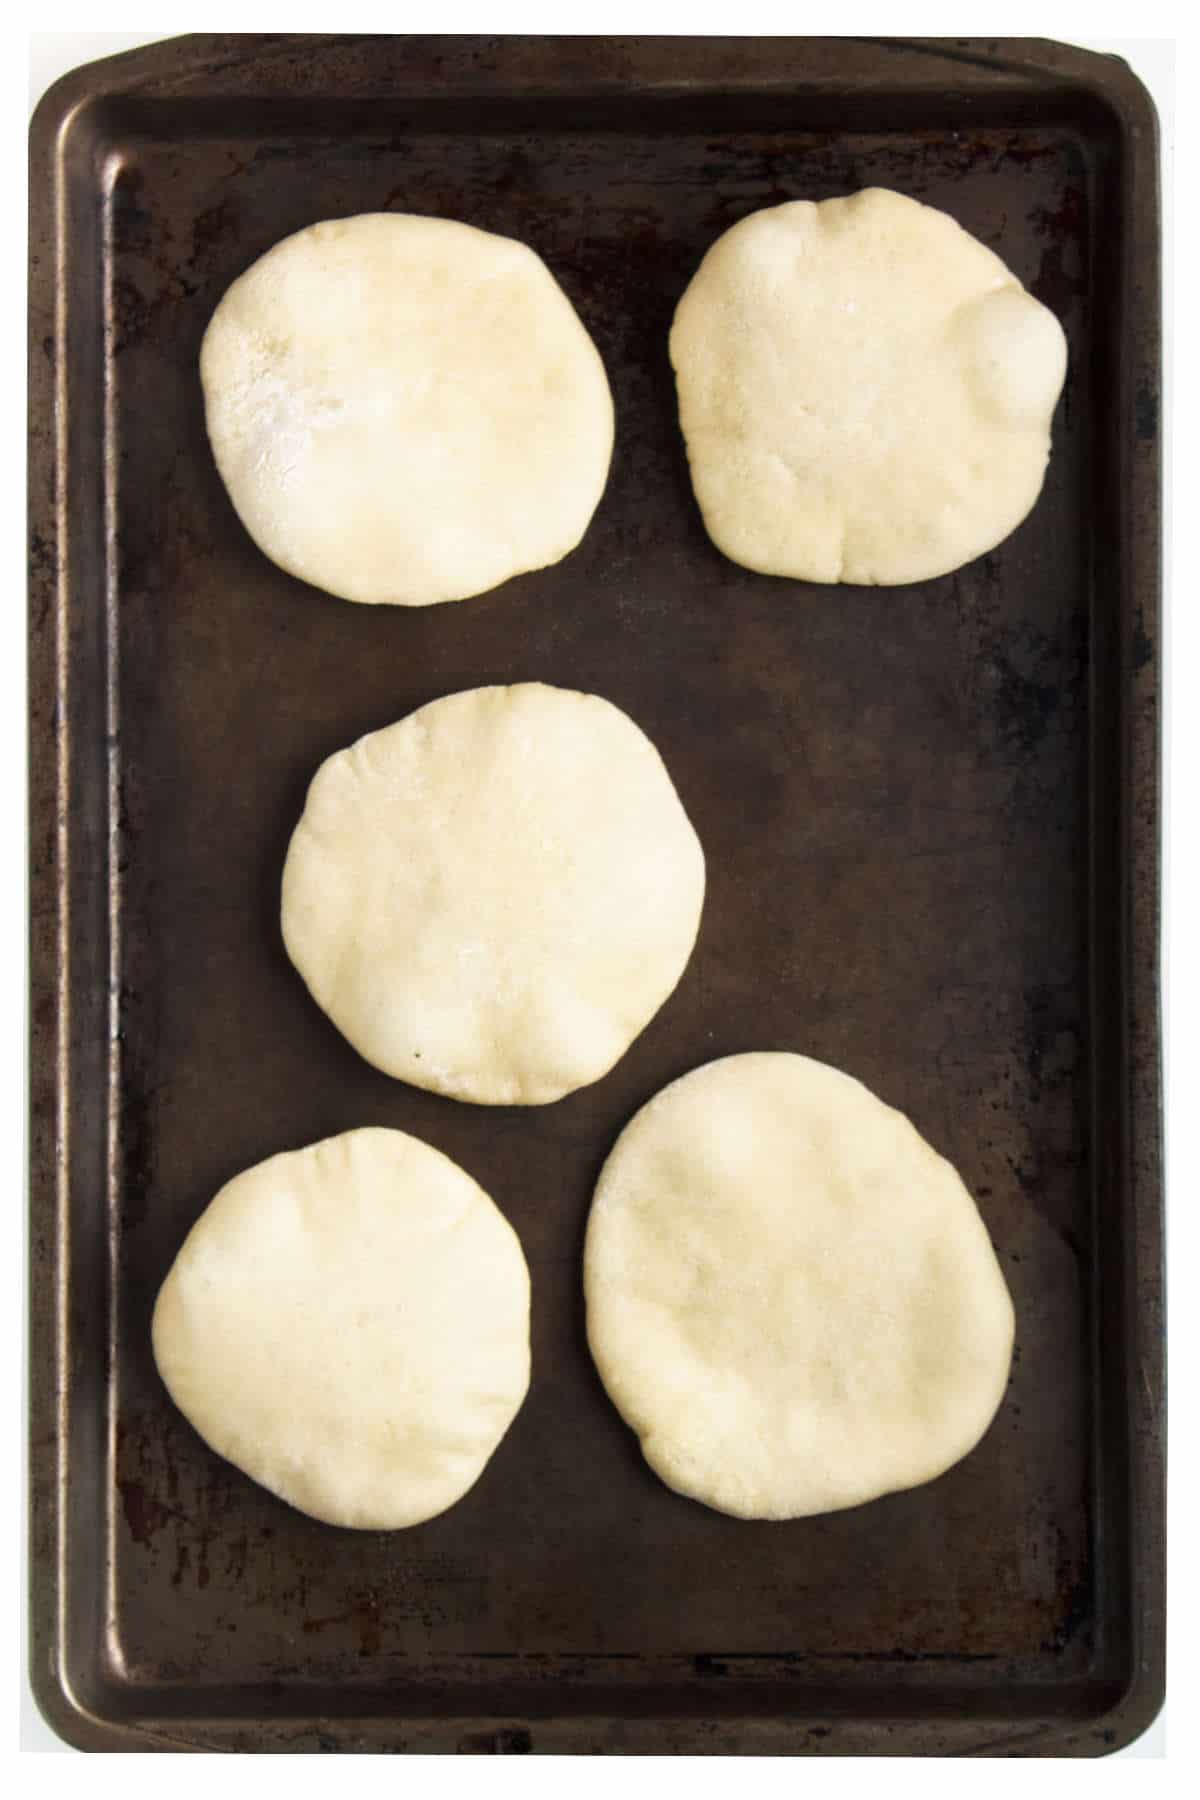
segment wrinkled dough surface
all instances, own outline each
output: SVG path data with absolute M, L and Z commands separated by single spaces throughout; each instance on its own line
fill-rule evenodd
M 319 1004 L 365 1058 L 395 1077 L 457 1098 L 486 1104 L 548 1103 L 606 1073 L 675 988 L 696 938 L 704 892 L 702 849 L 656 749 L 625 713 L 597 696 L 531 683 L 466 691 L 437 701 L 329 759 L 317 773 L 288 852 L 282 887 L 282 928 L 287 951 Z
M 232 284 L 217 307 L 202 343 L 200 362 L 208 432 L 219 471 L 246 529 L 265 553 L 292 574 L 351 601 L 423 605 L 481 594 L 520 572 L 555 564 L 582 538 L 604 488 L 613 442 L 613 405 L 601 359 L 572 306 L 536 253 L 522 243 L 449 220 L 411 215 L 372 214 L 318 223 L 281 241 Z
M 589 1345 L 610 1398 L 640 1438 L 647 1461 L 669 1486 L 724 1512 L 747 1518 L 785 1519 L 843 1508 L 928 1481 L 967 1454 L 987 1428 L 1001 1400 L 1009 1372 L 1014 1322 L 1012 1304 L 984 1224 L 960 1178 L 903 1117 L 846 1074 L 798 1055 L 768 1052 L 733 1056 L 699 1068 L 663 1090 L 638 1113 L 617 1141 L 597 1184 L 584 1250 Z
M 154 1358 L 174 1402 L 213 1449 L 287 1502 L 316 1518 L 346 1527 L 389 1529 L 415 1524 L 447 1509 L 473 1485 L 522 1404 L 529 1382 L 529 1278 L 518 1239 L 491 1200 L 461 1168 L 428 1145 L 396 1130 L 362 1129 L 276 1156 L 244 1172 L 222 1188 L 190 1232 L 158 1296 L 153 1319 Z
M 822 583 L 899 584 L 945 574 L 1001 543 L 1028 514 L 1040 493 L 1050 449 L 1050 424 L 1066 372 L 1066 342 L 1056 317 L 1024 289 L 999 258 L 945 213 L 888 190 L 869 189 L 848 198 L 791 202 L 749 214 L 714 243 L 678 305 L 669 341 L 693 485 L 708 533 L 726 556 L 755 570 Z

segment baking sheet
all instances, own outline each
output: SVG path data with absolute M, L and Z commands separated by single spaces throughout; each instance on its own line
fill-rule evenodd
M 32 129 L 31 574 L 33 1049 L 32 1328 L 34 1687 L 62 1734 L 92 1748 L 1091 1754 L 1130 1740 L 1157 1710 L 1162 1688 L 1161 1210 L 1157 1011 L 1158 290 L 1155 125 L 1149 100 L 1122 63 L 1043 42 L 213 37 L 176 40 L 78 71 L 46 96 Z M 620 1126 L 664 1082 L 717 1054 L 791 1048 L 841 1065 L 909 1114 L 977 1194 L 1018 1308 L 1017 1356 L 1006 1404 L 980 1449 L 935 1484 L 824 1519 L 747 1525 L 686 1502 L 657 1483 L 604 1395 L 585 1351 L 579 1258 L 591 1183 Z M 596 690 L 623 706 L 656 741 L 706 848 L 710 884 L 698 950 L 677 993 L 607 1079 L 547 1109 L 475 1109 L 401 1086 L 361 1062 L 309 999 L 282 952 L 276 915 L 281 858 L 313 770 L 330 751 L 454 688 L 527 678 Z M 530 241 L 566 289 L 606 360 L 618 417 L 608 492 L 579 551 L 482 599 L 420 611 L 350 607 L 268 564 L 239 527 L 207 453 L 195 360 L 202 331 L 225 286 L 275 240 L 317 218 L 388 209 L 442 213 Z M 1072 357 L 1045 491 L 1032 517 L 999 549 L 950 577 L 901 589 L 822 588 L 752 575 L 709 544 L 690 493 L 665 344 L 674 303 L 711 239 L 754 207 L 876 184 L 943 206 L 998 252 L 1065 324 Z M 520 1232 L 533 1276 L 534 1381 L 525 1407 L 477 1487 L 448 1514 L 404 1534 L 340 1534 L 290 1511 L 209 1452 L 165 1399 L 147 1339 L 152 1298 L 188 1226 L 224 1179 L 267 1154 L 368 1122 L 414 1131 L 464 1164 Z

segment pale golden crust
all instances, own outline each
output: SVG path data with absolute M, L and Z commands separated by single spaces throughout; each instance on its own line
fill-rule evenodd
M 315 224 L 274 246 L 227 289 L 209 324 L 199 357 L 208 431 L 218 467 L 246 529 L 270 558 L 300 578 L 352 601 L 418 606 L 481 594 L 516 574 L 557 562 L 579 543 L 604 488 L 613 442 L 613 405 L 601 359 L 572 306 L 538 256 L 524 244 L 456 222 L 412 215 L 370 214 Z
M 517 1237 L 489 1198 L 462 1169 L 428 1145 L 396 1130 L 362 1129 L 272 1158 L 228 1182 L 197 1221 L 159 1292 L 153 1319 L 153 1347 L 160 1374 L 177 1405 L 213 1449 L 292 1505 L 323 1521 L 366 1530 L 409 1526 L 444 1511 L 474 1484 L 522 1403 L 529 1381 L 529 1277 Z
M 611 1399 L 639 1436 L 646 1459 L 667 1484 L 720 1510 L 742 1517 L 787 1518 L 843 1508 L 929 1480 L 966 1454 L 986 1429 L 1004 1393 L 1012 1350 L 1013 1308 L 983 1221 L 956 1173 L 899 1114 L 849 1077 L 818 1062 L 781 1052 L 733 1056 L 695 1070 L 656 1095 L 622 1133 L 599 1178 L 586 1236 L 585 1279 L 589 1344 Z
M 281 891 L 285 947 L 316 999 L 363 1056 L 396 1078 L 480 1104 L 544 1104 L 604 1075 L 676 987 L 695 941 L 704 894 L 704 856 L 655 746 L 622 711 L 597 696 L 533 683 L 473 690 L 441 699 L 331 758 L 318 770 L 288 852 Z
M 680 301 L 669 340 L 694 490 L 711 538 L 731 559 L 762 572 L 825 583 L 896 584 L 938 576 L 971 561 L 1006 538 L 1029 512 L 1040 493 L 1050 449 L 1050 423 L 1066 372 L 1066 340 L 1055 316 L 1027 293 L 998 257 L 943 212 L 887 190 L 870 189 L 846 198 L 790 203 L 752 213 L 715 241 Z

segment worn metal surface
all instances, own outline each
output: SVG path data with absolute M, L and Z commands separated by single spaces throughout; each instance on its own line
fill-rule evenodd
M 96 1748 L 1098 1753 L 1133 1736 L 1156 1711 L 1162 1687 L 1161 1270 L 1157 991 L 1157 174 L 1153 108 L 1122 63 L 1053 45 L 780 41 L 185 38 L 78 71 L 44 100 L 32 133 L 33 1671 L 40 1702 L 66 1737 Z M 933 1485 L 842 1514 L 784 1525 L 734 1522 L 666 1491 L 605 1399 L 586 1352 L 578 1261 L 592 1180 L 620 1126 L 663 1083 L 710 1057 L 757 1047 L 793 1048 L 841 1065 L 909 1114 L 977 1194 L 1017 1303 L 1017 1356 L 1006 1404 L 980 1449 Z M 363 1063 L 310 1001 L 280 947 L 280 861 L 312 771 L 330 751 L 453 688 L 534 678 L 596 690 L 626 708 L 657 742 L 707 849 L 710 887 L 697 953 L 677 993 L 607 1079 L 547 1109 L 473 1109 L 399 1085 Z M 259 555 L 237 523 L 207 452 L 195 359 L 204 325 L 227 283 L 281 236 L 319 218 L 387 208 L 439 212 L 529 240 L 565 286 L 606 360 L 618 414 L 609 490 L 578 553 L 478 600 L 422 611 L 351 606 L 301 585 Z M 755 206 L 880 183 L 947 208 L 1063 319 L 1072 358 L 1043 499 L 1007 544 L 953 576 L 903 589 L 820 588 L 750 574 L 711 548 L 691 497 L 665 346 L 674 303 L 713 236 Z M 534 1380 L 526 1406 L 477 1487 L 444 1517 L 394 1535 L 335 1532 L 289 1510 L 210 1453 L 165 1399 L 147 1339 L 151 1301 L 185 1231 L 223 1180 L 269 1153 L 367 1122 L 410 1129 L 461 1161 L 515 1222 L 533 1272 Z

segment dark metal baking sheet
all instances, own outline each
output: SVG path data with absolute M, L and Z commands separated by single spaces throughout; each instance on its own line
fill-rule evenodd
M 177 40 L 81 69 L 49 92 L 33 124 L 31 394 L 33 1683 L 62 1735 L 89 1748 L 1090 1754 L 1127 1742 L 1157 1710 L 1163 1686 L 1161 1239 L 1158 1028 L 1158 200 L 1154 109 L 1122 62 L 1045 42 L 212 37 Z M 1017 1358 L 1006 1404 L 980 1449 L 936 1483 L 847 1513 L 785 1524 L 743 1524 L 680 1499 L 655 1480 L 601 1390 L 585 1350 L 578 1258 L 592 1179 L 619 1127 L 664 1082 L 716 1054 L 790 1047 L 842 1065 L 910 1114 L 977 1193 L 1017 1303 Z M 707 848 L 711 886 L 696 956 L 675 996 L 607 1079 L 545 1110 L 467 1108 L 391 1081 L 359 1060 L 309 1000 L 282 953 L 276 913 L 281 856 L 312 771 L 332 749 L 450 689 L 531 677 L 596 690 L 624 706 L 658 743 Z M 619 423 L 609 490 L 579 551 L 480 600 L 420 611 L 347 606 L 268 564 L 238 526 L 207 451 L 195 364 L 202 329 L 226 284 L 279 237 L 318 218 L 389 208 L 443 213 L 530 241 L 563 283 L 606 359 Z M 1000 548 L 952 576 L 902 589 L 821 588 L 752 575 L 711 548 L 690 494 L 665 346 L 674 301 L 712 238 L 753 207 L 878 183 L 944 207 L 998 252 L 1065 323 L 1071 362 L 1046 489 L 1032 517 Z M 477 1487 L 444 1517 L 396 1535 L 339 1533 L 294 1513 L 211 1454 L 167 1402 L 146 1333 L 153 1295 L 186 1229 L 225 1178 L 269 1153 L 365 1122 L 411 1129 L 464 1163 L 515 1222 L 534 1275 L 534 1380 L 526 1406 Z

